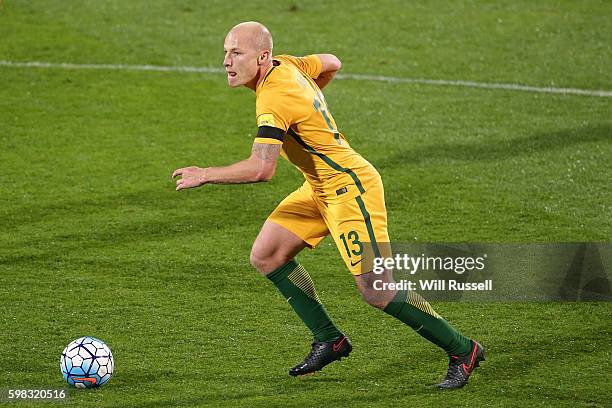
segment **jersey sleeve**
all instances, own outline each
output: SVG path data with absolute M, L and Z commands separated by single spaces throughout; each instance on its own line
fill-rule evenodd
M 321 72 L 322 64 L 320 59 L 317 55 L 314 54 L 302 57 L 297 57 L 288 55 L 284 55 L 277 57 L 290 63 L 295 66 L 311 78 L 314 79 L 318 78 Z
M 292 112 L 287 108 L 287 104 L 283 104 L 284 94 L 277 86 L 263 91 L 257 98 L 256 105 L 256 119 L 258 131 L 255 142 L 259 143 L 274 144 L 282 144 L 284 135 L 287 131 L 293 122 Z

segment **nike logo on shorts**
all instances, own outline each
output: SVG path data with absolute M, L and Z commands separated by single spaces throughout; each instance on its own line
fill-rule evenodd
M 355 262 L 352 261 L 350 262 L 351 266 L 354 266 L 358 264 L 363 260 L 361 259 Z

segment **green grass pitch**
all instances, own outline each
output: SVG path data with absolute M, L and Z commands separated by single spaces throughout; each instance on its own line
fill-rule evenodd
M 65 406 L 137 407 L 442 406 L 607 406 L 612 398 L 610 383 L 612 335 L 610 303 L 435 303 L 434 308 L 459 328 L 488 346 L 487 360 L 463 390 L 448 394 L 432 389 L 446 370 L 446 356 L 409 329 L 362 302 L 329 237 L 317 250 L 300 255 L 332 316 L 354 341 L 353 355 L 315 375 L 298 381 L 285 373 L 308 351 L 310 335 L 274 288 L 248 265 L 249 248 L 266 216 L 283 197 L 301 183 L 301 175 L 284 161 L 271 182 L 257 185 L 213 186 L 176 193 L 169 176 L 174 168 L 189 165 L 223 165 L 248 156 L 255 129 L 253 92 L 228 88 L 222 74 L 0 66 L 0 389 L 62 387 L 58 353 L 73 339 L 87 334 L 106 340 L 115 355 L 116 373 L 107 386 L 95 391 L 73 391 Z M 344 73 L 612 91 L 611 3 L 606 1 L 479 1 L 475 2 L 327 1 L 230 2 L 218 1 L 39 1 L 0 0 L 0 61 L 221 67 L 224 35 L 237 22 L 257 19 L 271 28 L 277 53 L 331 52 L 342 58 Z M 385 184 L 391 238 L 402 242 L 609 242 L 612 234 L 612 97 L 345 79 L 338 79 L 325 92 L 338 125 L 354 147 L 381 171 Z

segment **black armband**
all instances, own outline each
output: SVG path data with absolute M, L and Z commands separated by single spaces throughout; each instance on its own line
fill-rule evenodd
M 268 126 L 259 126 L 256 138 L 266 138 L 275 139 L 281 141 L 283 141 L 283 136 L 284 138 L 285 131 L 279 128 Z

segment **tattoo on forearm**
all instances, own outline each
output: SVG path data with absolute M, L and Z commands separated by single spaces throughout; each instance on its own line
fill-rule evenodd
M 252 149 L 252 154 L 262 160 L 270 162 L 274 162 L 277 158 L 280 152 L 282 145 L 278 144 L 272 144 L 254 143 Z

